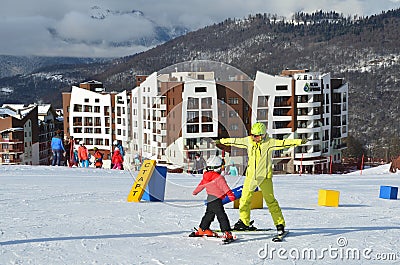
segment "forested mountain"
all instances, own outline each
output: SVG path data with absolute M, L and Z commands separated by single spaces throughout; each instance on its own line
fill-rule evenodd
M 135 74 L 149 74 L 172 64 L 193 59 L 206 59 L 223 62 L 236 67 L 254 78 L 257 70 L 271 74 L 279 74 L 284 68 L 299 69 L 308 69 L 325 73 L 330 72 L 335 77 L 343 77 L 349 84 L 349 129 L 350 135 L 365 145 L 374 145 L 374 153 L 382 156 L 385 147 L 389 147 L 389 154 L 393 155 L 398 152 L 400 128 L 399 90 L 400 74 L 400 8 L 369 17 L 345 17 L 335 12 L 325 12 L 319 11 L 312 14 L 298 13 L 289 19 L 267 14 L 250 15 L 245 19 L 229 19 L 174 39 L 145 52 L 99 64 L 53 66 L 37 70 L 32 74 L 9 77 L 0 79 L 0 102 L 29 102 L 41 100 L 48 102 L 51 98 L 57 106 L 61 105 L 61 91 L 70 90 L 70 85 L 91 79 L 102 81 L 109 90 L 131 89 L 134 85 L 133 78 Z M 33 96 L 25 95 L 28 89 Z

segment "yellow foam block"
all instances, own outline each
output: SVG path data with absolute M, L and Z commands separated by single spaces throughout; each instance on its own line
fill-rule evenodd
M 318 205 L 323 206 L 338 207 L 339 205 L 339 199 L 340 193 L 339 191 L 331 190 L 319 190 L 318 203 Z
M 128 203 L 129 202 L 140 202 L 141 199 L 147 185 L 151 177 L 153 172 L 156 165 L 156 161 L 154 160 L 145 160 L 142 165 L 135 181 L 127 198 Z
M 261 191 L 258 191 L 254 192 L 251 203 L 250 205 L 251 209 L 262 209 L 263 207 L 263 198 L 262 193 Z M 241 199 L 236 199 L 234 202 L 234 208 L 237 209 L 239 208 L 240 200 Z

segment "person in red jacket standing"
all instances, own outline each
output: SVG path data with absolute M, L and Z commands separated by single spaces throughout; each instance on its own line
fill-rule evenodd
M 222 159 L 216 155 L 207 160 L 207 165 L 206 170 L 201 181 L 192 193 L 196 195 L 205 188 L 207 193 L 207 206 L 206 211 L 202 219 L 198 230 L 189 236 L 213 236 L 217 235 L 209 228 L 216 215 L 219 222 L 221 230 L 223 233 L 225 238 L 229 240 L 233 239 L 231 232 L 231 228 L 229 220 L 221 200 L 227 195 L 231 201 L 235 201 L 235 196 L 228 185 L 224 177 L 220 174 L 223 163 Z
M 116 147 L 112 156 L 112 164 L 114 165 L 112 169 L 117 169 L 122 170 L 122 167 L 123 159 L 120 153 L 120 151 L 118 147 Z

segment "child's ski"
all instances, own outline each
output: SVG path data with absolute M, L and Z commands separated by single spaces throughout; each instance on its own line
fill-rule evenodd
M 283 240 L 289 232 L 287 229 L 282 235 L 275 235 L 272 239 L 273 242 L 282 242 Z
M 211 240 L 219 242 L 221 242 L 221 244 L 229 244 L 237 240 L 238 239 L 236 235 L 235 236 L 234 234 L 232 239 L 228 239 L 226 238 L 221 234 L 219 234 L 215 232 L 213 236 L 200 235 L 196 235 L 196 232 L 194 231 L 189 234 L 189 237 L 192 237 L 203 238 L 207 240 Z

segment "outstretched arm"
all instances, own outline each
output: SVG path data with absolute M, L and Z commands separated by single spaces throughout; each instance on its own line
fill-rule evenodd
M 303 144 L 307 142 L 300 139 L 289 139 L 279 140 L 275 139 L 275 141 L 273 147 L 274 150 L 278 150 L 286 148 L 298 146 Z
M 242 148 L 246 149 L 248 147 L 249 141 L 248 137 L 243 137 L 245 138 L 224 138 L 219 140 L 219 143 L 228 146 L 233 146 L 238 148 Z

